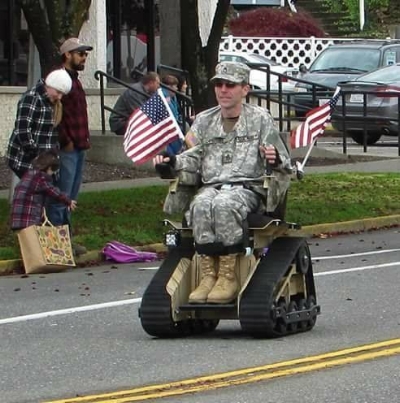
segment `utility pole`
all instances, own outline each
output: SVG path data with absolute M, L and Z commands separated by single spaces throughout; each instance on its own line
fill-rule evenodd
M 359 8 L 360 26 L 360 30 L 362 31 L 364 27 L 365 21 L 365 9 L 364 0 L 359 0 Z

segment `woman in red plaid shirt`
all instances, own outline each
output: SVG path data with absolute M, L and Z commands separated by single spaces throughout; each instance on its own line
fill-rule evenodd
M 77 205 L 76 201 L 71 199 L 52 184 L 52 174 L 59 169 L 59 158 L 56 150 L 48 150 L 38 155 L 32 162 L 33 169 L 26 171 L 19 183 L 15 186 L 11 212 L 11 229 L 18 230 L 34 225 L 40 225 L 43 220 L 43 214 L 46 198 L 51 197 L 56 199 L 67 206 L 69 209 L 74 210 Z

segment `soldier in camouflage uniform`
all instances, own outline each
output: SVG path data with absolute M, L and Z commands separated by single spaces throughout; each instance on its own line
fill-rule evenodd
M 192 228 L 197 252 L 200 256 L 201 281 L 199 285 L 189 296 L 189 303 L 228 303 L 236 297 L 239 291 L 239 283 L 234 269 L 237 255 L 243 252 L 244 221 L 249 213 L 263 211 L 267 208 L 269 192 L 263 185 L 267 160 L 276 175 L 288 178 L 291 171 L 290 157 L 268 110 L 256 106 L 242 103 L 249 91 L 249 77 L 250 69 L 242 63 L 222 62 L 216 66 L 216 75 L 210 80 L 214 85 L 218 106 L 207 110 L 197 115 L 190 132 L 192 147 L 176 157 L 172 156 L 159 155 L 154 158 L 154 164 L 170 163 L 178 173 L 182 172 L 195 174 L 199 172 L 202 182 L 202 186 L 194 198 L 186 215 L 188 223 Z M 279 198 L 279 188 L 272 197 Z M 280 193 L 287 190 L 287 185 Z M 283 179 L 281 183 L 289 183 Z

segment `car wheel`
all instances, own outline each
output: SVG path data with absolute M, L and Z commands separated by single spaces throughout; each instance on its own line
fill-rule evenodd
M 367 136 L 366 141 L 366 145 L 371 145 L 375 144 L 381 137 L 383 135 L 379 132 L 367 132 L 366 135 Z M 364 144 L 364 132 L 360 131 L 348 131 L 349 134 L 354 141 L 359 144 L 362 145 Z

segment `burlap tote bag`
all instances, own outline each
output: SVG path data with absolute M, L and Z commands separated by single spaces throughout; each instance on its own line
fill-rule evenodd
M 33 225 L 21 230 L 18 234 L 18 238 L 23 262 L 26 274 L 57 272 L 65 270 L 69 267 L 74 267 L 76 266 L 73 254 L 69 229 L 68 225 L 58 226 L 53 226 L 44 214 L 45 219 L 43 225 Z

